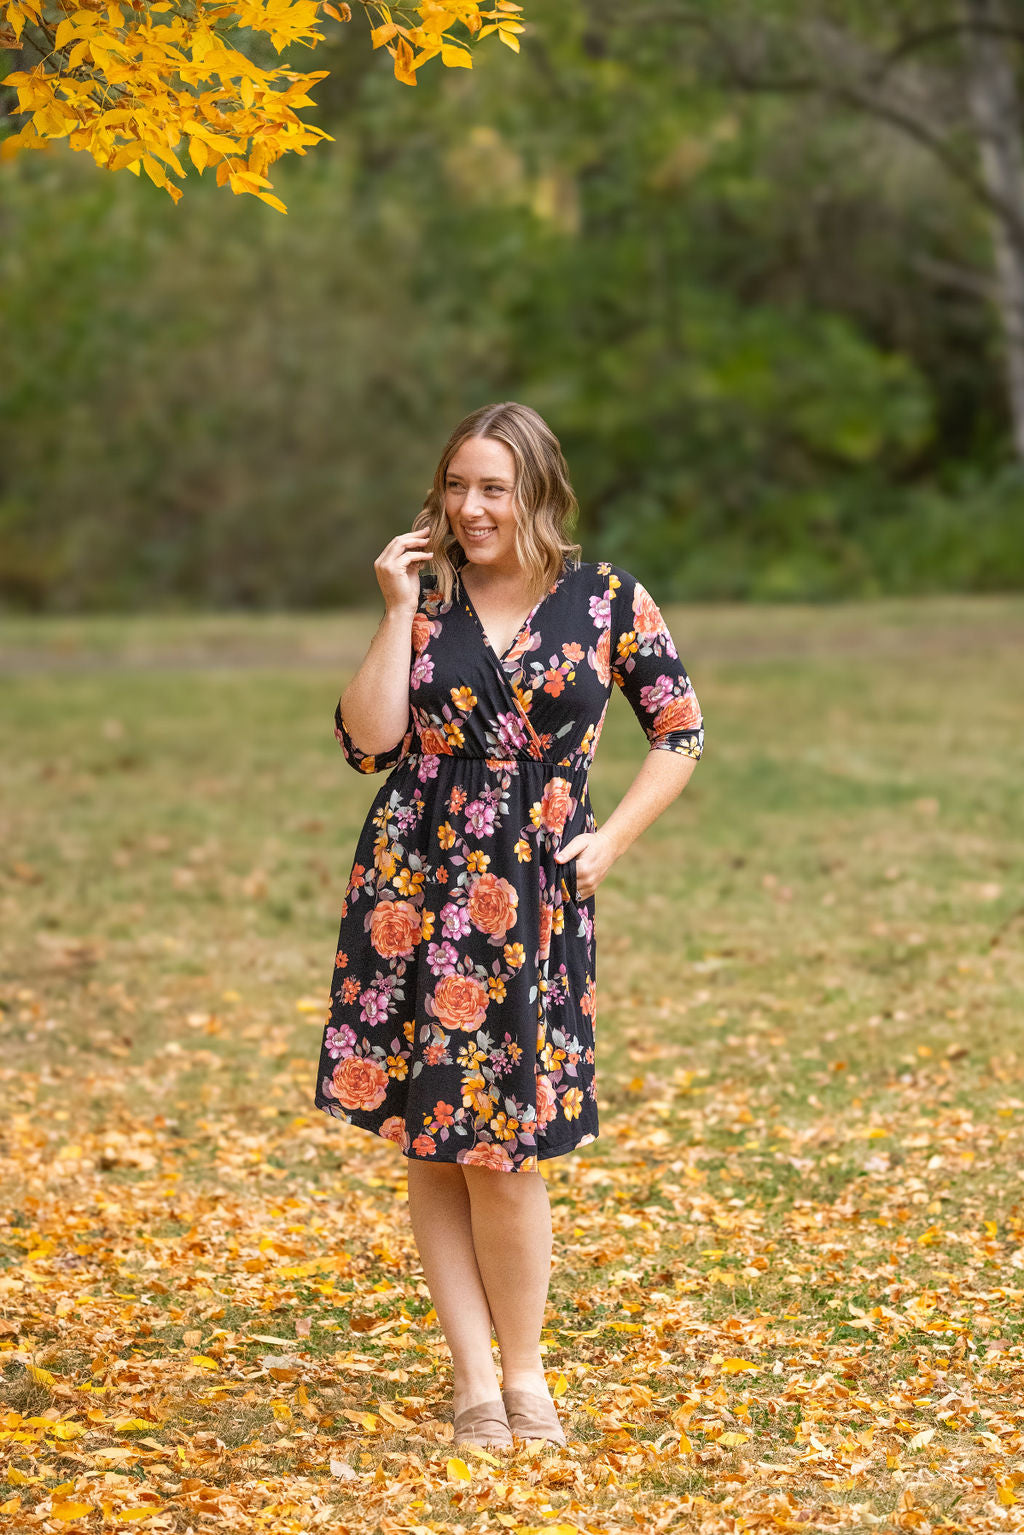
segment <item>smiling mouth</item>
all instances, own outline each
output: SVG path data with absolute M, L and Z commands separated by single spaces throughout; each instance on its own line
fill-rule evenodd
M 497 530 L 493 526 L 483 529 L 476 529 L 466 528 L 466 534 L 470 539 L 480 542 Z

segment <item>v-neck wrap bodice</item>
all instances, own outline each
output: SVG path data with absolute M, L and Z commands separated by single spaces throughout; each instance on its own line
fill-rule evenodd
M 659 608 L 638 579 L 608 562 L 567 565 L 533 609 L 502 656 L 496 655 L 461 581 L 448 603 L 424 571 L 411 637 L 408 722 L 402 740 L 388 753 L 369 755 L 356 747 L 338 705 L 334 733 L 349 763 L 364 774 L 390 768 L 369 809 L 346 890 L 316 1091 L 318 1108 L 394 1141 L 407 1157 L 479 1163 L 502 1170 L 524 1170 L 594 1139 L 598 1133 L 595 1062 L 596 985 L 595 896 L 578 900 L 574 858 L 559 864 L 554 855 L 580 832 L 596 831 L 588 778 L 614 684 L 625 694 L 650 746 L 699 757 L 704 740 L 701 710 Z

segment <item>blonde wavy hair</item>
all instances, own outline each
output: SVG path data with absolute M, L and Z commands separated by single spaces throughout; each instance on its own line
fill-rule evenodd
M 536 604 L 563 571 L 567 562 L 580 563 L 583 548 L 564 536 L 579 510 L 559 440 L 538 412 L 513 400 L 481 407 L 464 418 L 450 436 L 441 455 L 431 489 L 413 523 L 413 530 L 427 529 L 430 534 L 431 568 L 445 604 L 451 600 L 466 555 L 448 522 L 445 510 L 445 483 L 449 464 L 462 443 L 473 437 L 491 438 L 507 445 L 515 460 L 514 502 L 516 509 L 515 549 L 526 578 L 529 604 Z

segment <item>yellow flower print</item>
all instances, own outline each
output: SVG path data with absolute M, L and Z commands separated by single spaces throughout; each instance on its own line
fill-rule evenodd
M 517 1043 L 513 1041 L 506 1046 L 506 1053 L 510 1061 L 517 1064 L 523 1054 L 521 1046 Z
M 444 724 L 444 733 L 449 745 L 454 748 L 461 747 L 465 742 L 464 734 L 458 721 L 451 721 Z
M 565 1092 L 561 1100 L 563 1110 L 567 1119 L 573 1119 L 579 1117 L 581 1110 L 583 1098 L 581 1089 L 577 1087 L 572 1087 Z
M 438 841 L 441 848 L 447 850 L 453 846 L 456 840 L 456 832 L 449 822 L 445 821 L 438 826 L 437 831 Z
M 398 1080 L 404 1080 L 408 1073 L 408 1062 L 404 1057 L 394 1056 L 387 1056 L 387 1069 L 389 1077 Z
M 411 1045 L 414 1043 L 415 1033 L 415 1020 L 408 1020 L 403 1025 L 403 1032 L 407 1042 Z
M 462 1084 L 462 1103 L 473 1110 L 475 1114 L 488 1119 L 494 1106 L 494 1097 L 488 1089 L 482 1074 L 476 1073 L 464 1078 Z
M 564 1050 L 555 1048 L 550 1041 L 546 1040 L 540 1053 L 541 1062 L 545 1072 L 549 1074 L 559 1069 L 564 1061 L 566 1053 Z
M 510 1119 L 502 1110 L 490 1122 L 490 1126 L 497 1140 L 510 1140 L 514 1139 L 520 1123 L 514 1119 Z
M 520 969 L 525 962 L 525 947 L 519 942 L 505 944 L 503 948 L 503 957 L 511 969 Z
M 403 867 L 400 873 L 393 879 L 393 883 L 403 896 L 415 896 L 419 894 L 423 887 L 425 876 L 422 871 L 412 872 L 408 867 Z
M 474 849 L 467 854 L 466 867 L 469 872 L 485 873 L 491 861 L 490 855 L 480 849 Z
M 636 653 L 639 648 L 635 633 L 632 629 L 626 634 L 619 636 L 616 658 L 617 663 L 623 660 L 631 654 Z
M 457 1058 L 458 1065 L 466 1069 L 475 1069 L 486 1057 L 486 1052 L 477 1045 L 468 1043 L 458 1051 Z
M 389 880 L 393 874 L 397 865 L 397 861 L 394 851 L 394 844 L 391 843 L 386 831 L 382 831 L 374 841 L 374 864 L 384 879 Z
M 506 986 L 504 980 L 500 977 L 493 976 L 488 978 L 488 990 L 491 1001 L 501 1002 L 505 1000 L 506 994 Z
M 527 840 L 520 838 L 516 843 L 514 847 L 514 851 L 520 863 L 526 863 L 532 861 L 532 848 L 530 844 Z
M 434 924 L 436 915 L 434 911 L 424 909 L 421 914 L 421 942 L 431 938 L 434 930 Z
M 467 686 L 450 689 L 451 699 L 456 708 L 467 714 L 475 707 L 478 701 L 471 688 Z
M 542 801 L 534 801 L 530 807 L 529 813 L 532 824 L 536 827 L 540 826 L 542 818 Z

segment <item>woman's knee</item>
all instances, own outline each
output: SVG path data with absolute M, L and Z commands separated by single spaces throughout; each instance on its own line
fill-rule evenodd
M 536 1200 L 538 1187 L 543 1191 L 546 1187 L 543 1175 L 537 1170 L 518 1172 L 511 1172 L 470 1164 L 462 1164 L 471 1198 L 478 1198 L 514 1208 L 525 1203 L 532 1203 Z

